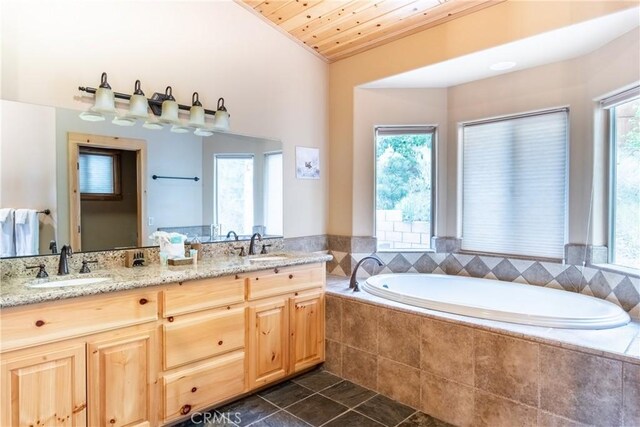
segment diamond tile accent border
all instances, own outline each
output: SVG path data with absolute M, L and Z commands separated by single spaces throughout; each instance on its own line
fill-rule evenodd
M 480 255 L 430 253 L 371 252 L 349 253 L 334 251 L 330 245 L 330 254 L 334 255 L 334 261 L 327 264 L 327 273 L 345 276 L 349 276 L 356 263 L 365 256 L 374 255 L 383 262 L 384 267 L 380 268 L 374 263 L 365 263 L 358 272 L 358 278 L 366 278 L 373 274 L 390 273 L 427 273 L 457 275 L 501 280 L 546 287 L 581 293 L 610 301 L 620 306 L 634 318 L 640 319 L 640 279 L 631 275 L 602 270 L 594 266 L 588 267 L 532 260 Z

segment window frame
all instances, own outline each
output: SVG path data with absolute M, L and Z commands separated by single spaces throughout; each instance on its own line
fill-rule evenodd
M 640 87 L 638 85 L 619 91 L 612 95 L 605 98 L 600 101 L 600 106 L 605 112 L 607 130 L 606 132 L 607 140 L 606 142 L 607 146 L 606 151 L 608 156 L 607 187 L 608 192 L 607 221 L 607 264 L 615 268 L 635 270 L 634 268 L 616 263 L 615 255 L 616 241 L 615 235 L 616 233 L 616 209 L 617 157 L 617 149 L 616 145 L 617 123 L 615 110 L 617 106 L 640 98 Z
M 82 155 L 98 155 L 111 157 L 113 166 L 112 169 L 113 188 L 113 193 L 86 193 L 80 192 L 80 201 L 121 201 L 123 198 L 121 180 L 122 182 L 121 154 L 122 156 L 121 150 L 80 146 L 78 154 L 78 161 Z
M 219 189 L 218 191 L 219 181 L 217 177 L 218 170 L 217 159 L 252 159 L 254 170 L 253 169 L 252 191 L 252 197 L 255 198 L 255 155 L 251 153 L 214 153 L 213 158 L 213 212 L 214 224 L 220 224 L 219 206 L 218 199 Z M 253 221 L 251 222 L 255 222 L 255 216 L 252 211 Z
M 376 252 L 387 253 L 400 253 L 404 252 L 413 253 L 435 253 L 435 249 L 433 246 L 433 238 L 435 237 L 437 214 L 437 196 L 438 184 L 437 177 L 438 167 L 437 163 L 438 155 L 438 140 L 439 128 L 437 124 L 423 124 L 421 125 L 375 125 L 373 128 L 373 190 L 373 227 L 372 234 L 376 239 Z M 377 232 L 377 181 L 378 175 L 376 154 L 377 150 L 378 129 L 389 129 L 401 131 L 405 134 L 410 134 L 411 130 L 421 131 L 428 130 L 429 132 L 422 133 L 432 133 L 431 162 L 431 200 L 430 237 L 429 248 L 380 248 L 378 243 Z
M 263 178 L 262 182 L 263 190 L 263 211 L 264 217 L 263 224 L 264 222 L 265 232 L 270 236 L 282 236 L 284 233 L 284 206 L 281 206 L 282 211 L 281 224 L 282 234 L 268 234 L 269 230 L 267 228 L 267 210 L 269 195 L 267 191 L 267 187 L 269 183 L 267 167 L 267 159 L 268 157 L 277 155 L 281 156 L 282 166 L 281 175 L 282 173 L 282 183 L 281 187 L 283 202 L 284 200 L 284 161 L 283 150 L 274 150 L 272 151 L 267 151 L 263 153 Z
M 457 163 L 458 171 L 458 193 L 457 202 L 459 206 L 457 222 L 458 228 L 458 235 L 463 243 L 464 239 L 463 229 L 464 215 L 464 127 L 518 119 L 561 112 L 565 112 L 567 117 L 566 120 L 567 126 L 566 131 L 564 169 L 565 176 L 564 189 L 563 253 L 565 253 L 562 258 L 548 257 L 526 254 L 502 253 L 497 252 L 462 249 L 462 244 L 459 252 L 463 254 L 496 256 L 517 259 L 534 259 L 553 262 L 562 261 L 566 255 L 565 248 L 569 241 L 570 178 L 570 165 L 571 161 L 570 157 L 571 145 L 571 110 L 569 105 L 561 106 L 523 112 L 490 117 L 486 118 L 461 122 L 458 125 L 458 159 Z

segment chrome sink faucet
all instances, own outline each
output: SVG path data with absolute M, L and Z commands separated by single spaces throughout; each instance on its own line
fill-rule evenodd
M 58 275 L 68 275 L 69 273 L 68 263 L 68 259 L 73 253 L 72 249 L 70 245 L 64 245 L 61 249 L 58 270 Z
M 262 237 L 260 233 L 254 233 L 251 238 L 250 243 L 248 254 L 249 255 L 255 255 L 255 242 L 256 236 L 260 242 L 262 241 Z
M 358 270 L 362 263 L 368 260 L 375 260 L 381 268 L 383 264 L 377 257 L 371 256 L 366 256 L 359 261 L 356 265 L 353 271 L 351 276 L 349 285 L 349 289 L 353 289 L 354 292 L 359 292 L 360 290 L 358 282 L 356 278 Z

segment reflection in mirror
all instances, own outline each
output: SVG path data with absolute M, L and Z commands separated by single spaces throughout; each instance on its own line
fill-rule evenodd
M 283 193 L 282 170 L 282 145 L 279 141 L 220 132 L 208 137 L 173 133 L 167 128 L 157 131 L 150 131 L 139 126 L 123 127 L 107 122 L 87 122 L 80 119 L 77 111 L 1 100 L 1 140 L 0 223 L 2 227 L 1 257 L 7 257 L 50 254 L 69 242 L 76 251 L 106 250 L 151 245 L 149 235 L 157 230 L 176 231 L 203 242 L 227 240 L 226 234 L 232 230 L 242 239 L 247 239 L 256 231 L 267 237 L 282 236 L 282 201 Z M 49 209 L 51 214 L 36 213 Z

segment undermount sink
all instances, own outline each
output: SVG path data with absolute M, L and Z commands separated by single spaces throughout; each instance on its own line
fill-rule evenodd
M 101 283 L 111 280 L 110 278 L 95 277 L 91 278 L 83 278 L 60 280 L 55 280 L 43 282 L 33 282 L 27 285 L 28 287 L 35 288 L 52 288 L 63 287 L 78 286 L 94 284 Z
M 263 262 L 280 261 L 288 259 L 288 257 L 287 256 L 277 255 L 264 255 L 266 256 L 262 256 L 251 258 L 248 260 L 251 262 Z

